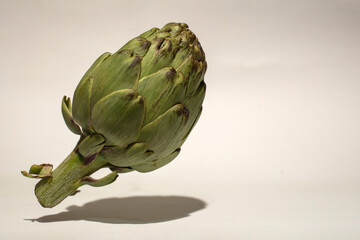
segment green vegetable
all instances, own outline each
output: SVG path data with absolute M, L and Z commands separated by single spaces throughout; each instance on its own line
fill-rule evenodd
M 23 175 L 33 178 L 41 178 L 35 188 L 35 193 L 42 207 L 54 207 L 68 196 L 77 193 L 80 186 L 87 185 L 98 187 L 113 183 L 119 174 L 135 170 L 139 172 L 149 172 L 157 169 L 169 163 L 179 154 L 181 146 L 184 142 L 200 116 L 205 92 L 204 74 L 207 66 L 204 53 L 196 36 L 189 30 L 187 25 L 182 23 L 169 23 L 161 29 L 153 28 L 128 42 L 114 54 L 105 53 L 99 57 L 85 74 L 78 85 L 74 93 L 72 105 L 69 98 L 64 97 L 62 103 L 62 113 L 66 124 L 73 133 L 80 135 L 80 139 L 75 148 L 65 160 L 52 172 L 52 164 L 33 165 L 28 172 L 22 171 Z M 106 176 L 100 179 L 93 179 L 90 175 L 102 168 L 108 168 L 112 171 Z

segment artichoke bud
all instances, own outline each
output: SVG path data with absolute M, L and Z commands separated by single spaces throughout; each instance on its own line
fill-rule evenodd
M 92 65 L 82 78 L 74 92 L 72 107 L 69 98 L 64 97 L 62 104 L 62 113 L 66 124 L 73 133 L 80 135 L 80 140 L 72 153 L 54 171 L 41 165 L 29 173 L 23 172 L 24 176 L 37 177 L 45 177 L 36 185 L 35 192 L 39 201 L 44 207 L 53 207 L 59 203 L 68 196 L 78 192 L 77 188 L 85 184 L 96 187 L 105 185 L 114 181 L 119 173 L 129 172 L 135 170 L 139 172 L 149 172 L 164 166 L 177 157 L 182 145 L 200 116 L 205 93 L 204 75 L 207 67 L 203 50 L 194 33 L 183 23 L 168 23 L 162 29 L 154 28 L 129 41 L 121 48 L 113 54 L 107 52 L 101 55 Z M 89 176 L 100 168 L 109 168 L 112 172 L 105 177 L 97 180 Z
M 91 129 L 91 132 L 101 134 L 105 139 L 104 155 L 114 159 L 114 154 L 106 153 L 105 149 L 115 148 L 119 155 L 126 156 L 118 151 L 125 151 L 138 142 L 144 142 L 150 147 L 146 150 L 152 152 L 154 156 L 166 157 L 181 146 L 181 140 L 185 138 L 192 127 L 200 112 L 205 90 L 205 84 L 201 84 L 206 70 L 205 56 L 200 44 L 193 32 L 189 30 L 187 24 L 171 23 L 165 25 L 162 29 L 154 28 L 129 41 L 113 55 L 104 55 L 93 64 L 92 71 L 83 77 L 90 76 L 89 80 L 82 80 L 76 90 L 74 96 L 73 109 L 81 113 L 74 113 L 74 121 L 84 129 Z M 128 167 L 123 163 L 129 162 L 124 156 L 122 161 L 118 159 L 110 161 L 120 167 Z M 83 101 L 75 101 L 80 98 Z M 194 105 L 194 101 L 200 103 Z

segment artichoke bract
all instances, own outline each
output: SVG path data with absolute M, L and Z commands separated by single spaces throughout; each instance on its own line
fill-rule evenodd
M 72 105 L 69 98 L 64 97 L 62 103 L 62 113 L 66 124 L 73 133 L 80 135 L 80 139 L 74 149 L 66 159 L 53 171 L 51 164 L 33 165 L 28 172 L 22 170 L 22 174 L 28 177 L 41 179 L 35 187 L 35 193 L 42 207 L 52 207 L 58 204 L 68 196 L 77 193 L 81 185 L 102 186 L 112 183 L 117 178 L 118 174 L 132 171 L 149 172 L 157 169 L 171 162 L 179 153 L 182 145 L 199 118 L 205 94 L 204 76 L 207 66 L 205 55 L 197 38 L 185 23 L 168 23 L 161 29 L 153 28 L 128 42 L 120 49 L 113 54 L 106 52 L 99 57 L 85 74 L 75 90 Z M 102 168 L 108 168 L 112 171 L 103 178 L 95 179 L 89 175 Z

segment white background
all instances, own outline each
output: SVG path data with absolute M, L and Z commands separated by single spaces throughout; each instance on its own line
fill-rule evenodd
M 185 0 L 179 1 L 93 1 L 2 1 L 0 5 L 0 182 L 0 239 L 135 239 L 230 239 L 263 240 L 316 239 L 353 240 L 360 239 L 360 43 L 360 1 L 352 0 L 306 1 L 204 1 Z M 44 209 L 37 203 L 33 190 L 36 180 L 23 178 L 19 171 L 26 170 L 34 163 L 51 163 L 57 166 L 75 146 L 78 138 L 68 130 L 61 116 L 60 105 L 63 95 L 71 96 L 79 80 L 95 59 L 105 51 L 114 52 L 130 39 L 155 26 L 161 27 L 168 22 L 186 22 L 199 39 L 206 54 L 208 69 L 206 76 L 207 92 L 202 117 L 185 144 L 179 157 L 166 167 L 147 174 L 131 173 L 121 175 L 115 183 L 102 188 L 84 187 L 78 195 L 69 198 L 53 209 Z M 101 171 L 97 176 L 107 174 Z

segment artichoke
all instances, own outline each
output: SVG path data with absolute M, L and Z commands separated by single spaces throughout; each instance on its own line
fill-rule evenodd
M 202 104 L 205 94 L 204 76 L 207 65 L 202 47 L 193 32 L 189 30 L 187 25 L 183 23 L 168 23 L 161 29 L 153 28 L 128 42 L 119 50 L 113 54 L 106 52 L 99 57 L 85 74 L 78 85 L 74 93 L 72 105 L 70 99 L 65 96 L 62 101 L 62 113 L 66 124 L 73 133 L 80 135 L 80 139 L 74 149 L 66 159 L 53 171 L 51 164 L 32 165 L 29 172 L 22 171 L 22 174 L 28 177 L 41 179 L 35 187 L 35 193 L 42 207 L 53 207 L 58 204 L 68 196 L 77 193 L 81 185 L 102 186 L 112 183 L 117 178 L 118 174 L 132 171 L 149 172 L 157 169 L 169 163 L 179 154 L 181 146 L 198 120 L 202 110 Z M 102 168 L 108 168 L 112 171 L 103 178 L 95 179 L 89 175 Z

